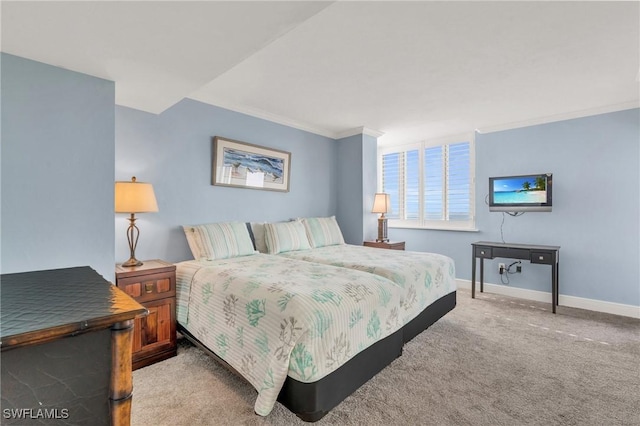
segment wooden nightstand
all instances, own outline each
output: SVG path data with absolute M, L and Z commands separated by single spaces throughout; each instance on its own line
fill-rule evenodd
M 145 260 L 141 266 L 133 267 L 124 267 L 116 264 L 116 285 L 141 304 L 149 311 L 147 316 L 140 315 L 135 318 L 134 333 L 132 348 L 132 362 L 134 370 L 177 355 L 176 326 L 176 269 L 175 265 L 159 260 Z
M 365 246 L 380 248 L 398 250 L 405 250 L 405 241 L 397 242 L 390 241 L 388 242 L 366 241 L 362 244 Z

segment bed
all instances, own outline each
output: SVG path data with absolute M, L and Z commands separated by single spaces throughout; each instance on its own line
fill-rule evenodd
M 254 409 L 258 415 L 268 415 L 277 400 L 305 421 L 317 421 L 359 387 L 401 355 L 406 333 L 418 334 L 409 326 L 419 319 L 421 325 L 434 322 L 451 309 L 451 299 L 437 300 L 408 320 L 405 311 L 407 292 L 401 285 L 379 274 L 352 268 L 259 253 L 245 223 L 228 223 L 184 227 L 195 260 L 177 264 L 177 309 L 178 327 L 188 339 L 237 373 L 253 386 L 258 393 Z M 270 244 L 278 247 L 281 254 L 309 245 L 305 230 L 299 223 L 283 227 Z M 423 302 L 417 292 L 414 305 Z
M 318 263 L 367 272 L 389 279 L 402 289 L 401 304 L 402 321 L 406 326 L 403 336 L 405 344 L 433 323 L 430 319 L 421 315 L 425 309 L 440 300 L 446 305 L 448 303 L 452 310 L 455 305 L 456 299 L 455 265 L 449 257 L 433 253 L 409 252 L 343 244 L 286 252 L 278 255 L 292 259 Z
M 437 320 L 425 312 L 426 308 L 433 305 L 440 306 L 444 313 L 454 308 L 456 303 L 456 293 L 455 264 L 451 258 L 434 253 L 397 251 L 345 244 L 336 220 L 334 216 L 325 218 L 303 218 L 298 221 L 304 227 L 308 244 L 301 244 L 293 247 L 278 244 L 279 234 L 283 233 L 278 228 L 289 224 L 265 224 L 261 227 L 252 224 L 253 241 L 256 247 L 269 253 L 292 259 L 318 263 L 367 272 L 389 279 L 397 285 L 402 293 L 400 310 L 405 326 L 403 337 L 406 343 Z

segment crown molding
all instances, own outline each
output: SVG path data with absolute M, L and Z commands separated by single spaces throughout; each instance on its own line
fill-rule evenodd
M 623 103 L 593 108 L 571 112 L 553 115 L 497 125 L 477 128 L 476 131 L 481 134 L 490 133 L 507 130 L 538 125 L 555 122 L 591 116 L 631 109 L 640 108 L 640 101 L 632 101 Z
M 312 126 L 305 123 L 261 110 L 246 107 L 233 104 L 207 102 L 196 98 L 188 98 L 190 99 L 210 105 L 229 110 L 254 117 L 290 127 L 336 140 L 336 133 L 327 129 Z
M 362 134 L 374 137 L 374 138 L 378 138 L 385 134 L 383 132 L 371 129 L 362 126 L 340 132 L 335 135 L 335 139 L 341 139 L 352 136 Z
M 321 128 L 309 125 L 306 123 L 261 110 L 229 103 L 215 103 L 207 102 L 197 98 L 188 98 L 190 99 L 210 105 L 229 110 L 254 117 L 301 130 L 336 140 L 359 134 L 363 134 L 377 138 L 385 134 L 382 132 L 364 127 L 359 127 L 339 132 L 335 132 L 325 128 Z
M 386 133 L 362 126 L 338 132 L 332 131 L 328 129 L 312 126 L 306 123 L 288 118 L 261 110 L 255 109 L 233 104 L 215 103 L 206 102 L 200 99 L 194 98 L 188 98 L 200 102 L 265 120 L 322 136 L 337 140 L 360 134 L 367 135 L 378 139 Z M 640 101 L 631 101 L 628 102 L 553 115 L 497 125 L 480 127 L 474 130 L 480 134 L 490 133 L 507 130 L 579 118 L 626 110 L 636 108 L 640 108 Z M 387 145 L 401 145 L 405 143 L 391 143 Z

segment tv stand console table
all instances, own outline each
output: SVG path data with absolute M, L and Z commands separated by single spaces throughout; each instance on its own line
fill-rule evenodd
M 555 315 L 558 302 L 559 278 L 559 246 L 517 244 L 480 241 L 472 244 L 472 298 L 475 298 L 476 264 L 476 259 L 480 259 L 480 292 L 483 292 L 484 270 L 484 259 L 505 258 L 524 260 L 528 260 L 532 263 L 550 265 L 552 269 L 552 311 Z

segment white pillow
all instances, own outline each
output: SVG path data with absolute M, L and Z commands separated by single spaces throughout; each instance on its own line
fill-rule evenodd
M 338 224 L 334 216 L 329 217 L 319 218 L 303 218 L 301 221 L 305 228 L 309 240 L 313 248 L 333 245 L 346 244 Z
M 276 254 L 291 251 L 303 250 L 311 248 L 304 226 L 300 221 L 289 221 L 291 222 L 267 223 L 264 225 L 265 231 L 265 240 L 267 249 L 269 254 Z
M 250 255 L 257 253 L 255 250 L 245 223 L 239 222 L 229 222 L 225 223 L 219 223 L 188 226 L 183 227 L 189 246 L 193 255 L 194 259 L 199 260 L 204 259 L 208 260 L 229 258 Z

